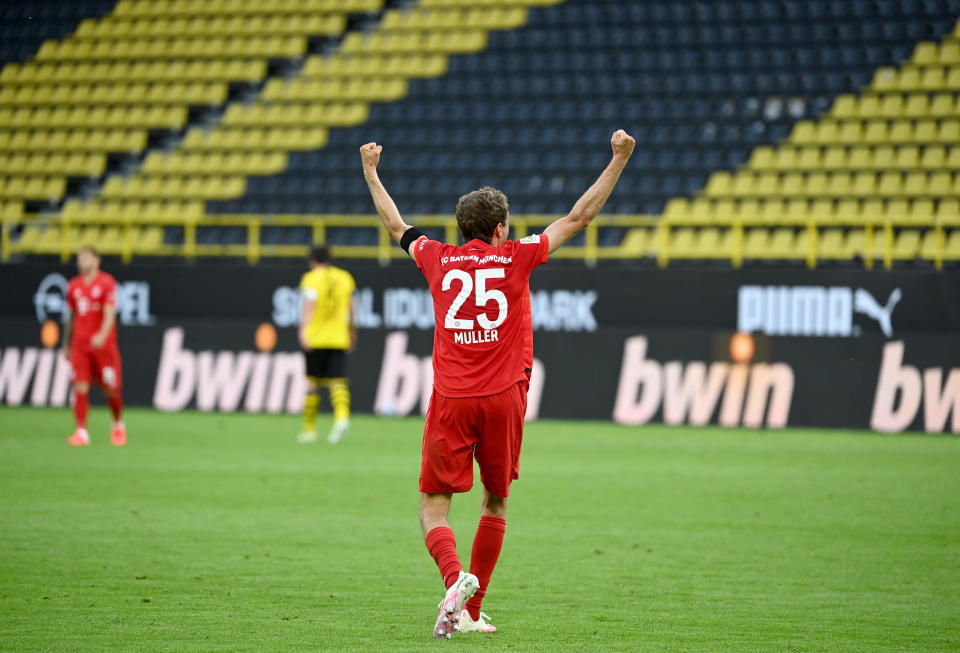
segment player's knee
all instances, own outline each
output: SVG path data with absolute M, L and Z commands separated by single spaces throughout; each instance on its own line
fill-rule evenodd
M 84 394 L 89 392 L 89 383 L 85 382 L 78 382 L 73 385 L 73 388 L 76 393 Z
M 483 497 L 481 511 L 483 515 L 504 518 L 506 514 L 507 501 L 506 497 L 497 496 L 485 491 Z

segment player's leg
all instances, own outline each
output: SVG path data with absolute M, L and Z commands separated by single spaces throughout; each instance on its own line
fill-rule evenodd
M 328 436 L 328 442 L 335 445 L 341 441 L 349 428 L 350 409 L 351 397 L 345 370 L 346 366 L 344 350 L 329 350 L 327 354 L 325 374 L 327 376 L 326 385 L 329 390 L 334 419 L 334 423 Z
M 312 349 L 304 352 L 305 358 L 306 380 L 306 391 L 303 409 L 303 428 L 297 438 L 300 443 L 310 443 L 316 441 L 316 418 L 320 407 L 319 378 L 323 375 L 321 351 Z
M 469 400 L 448 399 L 434 393 L 428 411 L 424 432 L 420 485 L 421 494 L 419 516 L 427 548 L 437 565 L 447 590 L 439 605 L 440 611 L 434 626 L 434 637 L 449 638 L 456 629 L 464 605 L 477 589 L 478 583 L 475 575 L 464 573 L 457 553 L 455 537 L 448 520 L 448 516 L 452 493 L 468 491 L 472 485 L 473 471 L 472 451 L 476 441 L 475 430 L 471 428 L 471 418 Z
M 306 390 L 302 418 L 303 416 L 303 425 L 302 430 L 297 439 L 302 443 L 310 443 L 316 441 L 316 420 L 320 405 L 319 382 L 315 377 L 306 376 Z
M 429 493 L 421 492 L 419 511 L 419 519 L 427 548 L 436 563 L 447 588 L 451 587 L 456 581 L 462 569 L 457 553 L 454 533 L 449 525 L 448 516 L 452 495 L 448 493 Z
M 480 519 L 472 548 L 470 570 L 479 580 L 479 589 L 466 604 L 467 618 L 461 619 L 461 632 L 492 632 L 497 629 L 486 622 L 481 606 L 501 551 L 505 533 L 507 500 L 510 484 L 518 476 L 520 451 L 522 443 L 523 421 L 526 410 L 526 386 L 518 384 L 504 392 L 484 399 L 484 423 L 483 432 L 475 451 L 484 487 Z
M 73 409 L 75 421 L 75 431 L 68 441 L 71 446 L 83 446 L 90 444 L 90 438 L 87 428 L 87 418 L 89 410 L 89 395 L 92 366 L 91 357 L 87 351 L 73 349 L 71 353 L 70 361 L 73 372 Z
M 448 493 L 430 493 L 422 492 L 419 513 L 420 521 L 425 537 L 426 546 L 441 572 L 447 591 L 438 606 L 439 610 L 433 632 L 435 638 L 450 638 L 458 628 L 460 617 L 465 612 L 464 607 L 480 585 L 475 575 L 464 572 L 457 553 L 454 534 L 449 524 L 448 515 L 452 495 Z
M 479 586 L 477 591 L 467 602 L 465 606 L 466 615 L 461 615 L 460 632 L 496 632 L 496 627 L 485 622 L 488 617 L 481 612 L 482 599 L 485 595 L 501 551 L 505 533 L 507 498 L 492 494 L 484 487 L 481 506 L 481 515 L 471 551 L 470 572 L 477 577 Z
M 96 377 L 103 391 L 113 418 L 111 430 L 111 443 L 116 446 L 125 446 L 127 436 L 122 416 L 123 411 L 122 388 L 122 366 L 119 351 L 116 347 L 97 349 L 93 354 Z

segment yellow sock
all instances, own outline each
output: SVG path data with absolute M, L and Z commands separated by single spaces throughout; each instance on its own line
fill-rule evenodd
M 320 398 L 318 392 L 307 392 L 305 399 L 303 412 L 304 432 L 314 432 L 316 429 L 316 419 L 319 408 Z
M 337 379 L 331 379 L 329 383 L 330 398 L 333 409 L 334 418 L 336 421 L 349 419 L 350 415 L 350 405 L 351 397 L 346 378 L 339 378 Z

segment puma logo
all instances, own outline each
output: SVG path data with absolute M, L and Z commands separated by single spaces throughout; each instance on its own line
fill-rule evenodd
M 888 299 L 886 305 L 881 305 L 866 289 L 858 288 L 854 295 L 854 310 L 876 320 L 885 336 L 889 338 L 893 336 L 892 318 L 893 310 L 902 297 L 900 288 L 894 289 Z

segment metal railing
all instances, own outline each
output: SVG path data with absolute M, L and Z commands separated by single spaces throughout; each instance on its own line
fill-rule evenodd
M 392 242 L 377 216 L 361 215 L 216 215 L 197 218 L 62 218 L 58 216 L 27 216 L 3 219 L 0 237 L 0 260 L 5 262 L 17 254 L 54 254 L 66 262 L 81 246 L 93 244 L 105 255 L 118 255 L 126 263 L 138 256 L 180 257 L 188 260 L 209 257 L 236 257 L 255 263 L 264 258 L 306 257 L 309 245 L 263 243 L 263 230 L 275 227 L 309 227 L 313 244 L 326 243 L 328 228 L 376 229 L 376 245 L 332 245 L 332 254 L 338 258 L 377 259 L 382 265 L 405 255 Z M 690 220 L 672 221 L 651 216 L 600 216 L 585 230 L 582 244 L 569 244 L 553 254 L 553 258 L 582 260 L 589 266 L 601 260 L 654 258 L 661 267 L 675 260 L 727 260 L 736 268 L 749 259 L 802 260 L 812 269 L 821 261 L 842 258 L 824 254 L 821 245 L 824 229 L 863 229 L 865 240 L 863 249 L 874 254 L 862 256 L 865 267 L 872 268 L 878 259 L 886 269 L 896 260 L 895 241 L 897 228 L 933 230 L 935 247 L 925 258 L 940 268 L 945 260 L 960 260 L 960 252 L 946 251 L 946 229 L 960 229 L 960 219 L 924 224 L 905 219 L 862 219 L 849 221 L 798 219 L 773 223 L 763 220 L 738 219 L 724 222 Z M 777 229 L 785 227 L 806 232 L 805 250 L 787 252 L 747 252 L 744 248 L 744 233 L 751 228 Z M 728 235 L 728 248 L 711 251 L 678 251 L 671 245 L 674 230 L 715 228 Z M 198 230 L 207 227 L 242 227 L 247 237 L 243 243 L 198 243 Z M 423 228 L 443 229 L 445 242 L 455 243 L 459 237 L 455 220 L 450 216 L 416 216 L 408 221 Z M 509 218 L 515 238 L 538 232 L 558 216 L 520 215 Z M 647 237 L 634 241 L 627 237 L 617 246 L 599 246 L 599 230 L 609 228 L 644 229 Z M 144 229 L 152 228 L 181 227 L 184 235 L 176 243 L 156 242 L 146 245 L 139 241 Z M 113 227 L 115 239 L 93 242 L 80 237 L 82 228 Z M 22 237 L 22 230 L 52 228 L 54 236 L 33 242 Z

